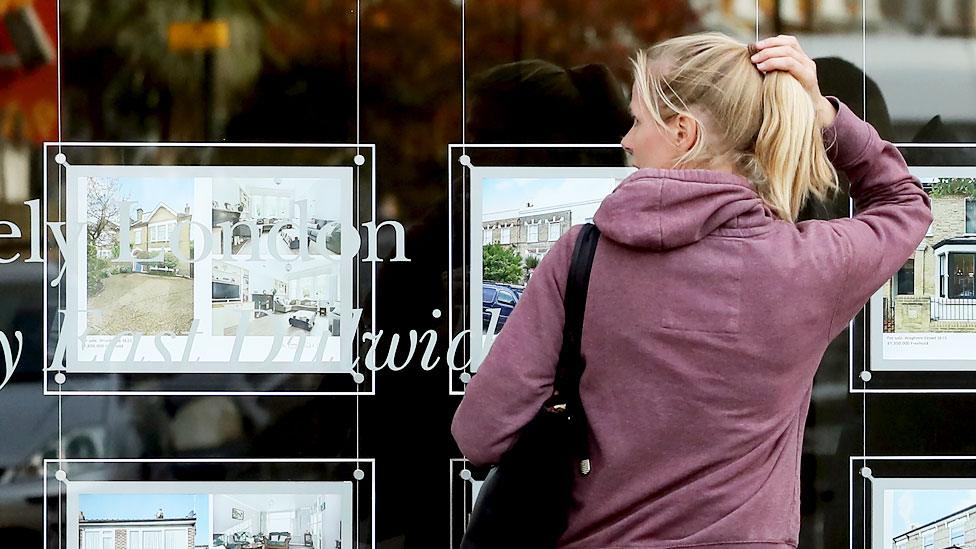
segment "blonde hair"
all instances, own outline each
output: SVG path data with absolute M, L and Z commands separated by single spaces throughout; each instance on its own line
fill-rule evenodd
M 689 150 L 675 161 L 674 168 L 693 167 L 709 169 L 728 161 L 751 181 L 764 201 L 777 216 L 786 221 L 795 222 L 804 204 L 811 196 L 822 200 L 838 187 L 837 173 L 828 159 L 812 99 L 796 78 L 784 71 L 760 72 L 751 61 L 747 46 L 721 33 L 709 32 L 672 38 L 640 51 L 632 61 L 635 73 L 635 93 L 655 122 L 668 132 L 666 120 L 677 114 L 685 114 L 693 119 L 697 127 L 697 140 Z

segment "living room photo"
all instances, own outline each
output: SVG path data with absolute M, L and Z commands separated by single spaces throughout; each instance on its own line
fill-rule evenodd
M 335 494 L 217 494 L 213 496 L 213 515 L 214 527 L 211 548 L 236 549 L 339 549 L 343 548 L 342 496 Z
M 301 238 L 306 238 L 310 256 L 339 255 L 342 196 L 340 180 L 326 178 L 246 177 L 221 177 L 214 179 L 212 195 L 212 225 L 216 253 L 223 253 L 225 239 L 230 240 L 230 249 L 235 256 L 254 257 L 256 250 L 264 257 L 274 248 L 282 256 L 299 254 Z M 300 213 L 300 205 L 303 200 L 306 204 L 307 214 L 303 224 Z M 271 230 L 277 225 L 279 230 Z
M 337 258 L 319 257 L 308 261 L 280 262 L 274 260 L 256 261 L 214 261 L 212 270 L 213 336 L 235 336 L 243 319 L 248 319 L 247 336 L 299 335 L 316 336 L 314 340 L 327 333 L 333 336 L 340 336 L 340 265 Z

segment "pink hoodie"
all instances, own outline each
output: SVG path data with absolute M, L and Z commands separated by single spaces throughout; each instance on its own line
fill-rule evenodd
M 594 259 L 581 346 L 587 366 L 580 386 L 590 425 L 592 474 L 575 482 L 575 505 L 561 548 L 735 547 L 739 549 L 796 547 L 799 530 L 799 471 L 802 439 L 814 375 L 826 348 L 878 288 L 900 268 L 923 237 L 932 219 L 928 199 L 895 147 L 833 97 L 839 114 L 824 134 L 833 164 L 848 175 L 858 214 L 851 218 L 793 224 L 776 219 L 743 177 L 717 171 L 641 169 L 626 179 L 602 204 L 593 220 L 604 234 Z M 518 433 L 550 395 L 563 327 L 562 299 L 571 252 L 579 227 L 575 227 L 548 252 L 467 390 L 451 428 L 462 453 L 475 464 L 494 463 L 512 445 Z

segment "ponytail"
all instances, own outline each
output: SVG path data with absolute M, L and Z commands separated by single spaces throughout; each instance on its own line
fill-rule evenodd
M 809 196 L 823 200 L 838 186 L 836 172 L 828 159 L 812 100 L 799 82 L 786 71 L 773 71 L 763 74 L 752 64 L 747 46 L 720 33 L 708 32 L 672 38 L 641 51 L 633 61 L 636 92 L 656 123 L 665 129 L 664 119 L 676 113 L 688 114 L 699 124 L 699 142 L 677 161 L 681 166 L 710 168 L 714 166 L 733 164 L 751 182 L 768 207 L 781 219 L 794 223 Z M 708 124 L 703 126 L 696 113 L 707 115 Z
M 813 103 L 809 95 L 791 74 L 781 71 L 773 71 L 765 74 L 762 86 L 762 120 L 755 146 L 755 157 L 764 174 L 764 182 L 756 189 L 773 211 L 784 220 L 794 222 L 809 196 L 822 200 L 837 188 L 837 173 L 828 159 Z

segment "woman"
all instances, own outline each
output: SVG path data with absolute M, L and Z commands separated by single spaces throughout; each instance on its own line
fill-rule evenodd
M 603 235 L 593 264 L 581 349 L 587 366 L 579 387 L 589 421 L 591 473 L 574 485 L 575 507 L 559 546 L 569 548 L 735 547 L 739 549 L 796 547 L 799 529 L 799 469 L 803 431 L 815 372 L 828 343 L 841 332 L 870 296 L 906 261 L 932 221 L 928 200 L 897 150 L 835 98 L 820 96 L 814 64 L 791 36 L 778 36 L 747 46 L 715 32 L 671 39 L 637 54 L 631 108 L 635 124 L 621 142 L 639 169 L 604 200 L 594 218 Z M 562 294 L 578 226 L 557 242 L 538 267 L 521 300 L 470 384 L 453 421 L 452 432 L 465 456 L 476 464 L 496 463 L 551 393 L 563 322 Z M 825 197 L 837 187 L 835 168 L 847 174 L 858 214 L 846 220 L 795 222 L 806 200 Z

